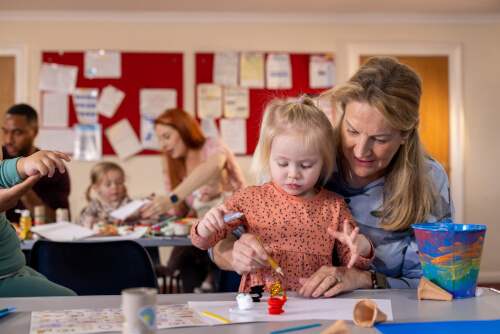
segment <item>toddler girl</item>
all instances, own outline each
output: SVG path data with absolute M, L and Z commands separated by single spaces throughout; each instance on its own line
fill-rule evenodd
M 251 233 L 272 249 L 272 255 L 284 273 L 284 278 L 271 267 L 265 267 L 242 277 L 239 292 L 249 292 L 251 286 L 264 285 L 267 292 L 272 283 L 281 282 L 283 289 L 289 291 L 298 291 L 301 286 L 298 280 L 303 277 L 309 277 L 324 265 L 332 265 L 332 252 L 335 247 L 340 264 L 366 269 L 373 259 L 374 253 L 370 242 L 365 236 L 360 235 L 346 203 L 341 197 L 327 190 L 322 187 L 333 172 L 335 160 L 334 137 L 332 125 L 324 113 L 316 107 L 310 99 L 303 97 L 297 103 L 275 100 L 266 108 L 260 131 L 260 137 L 252 162 L 251 171 L 260 179 L 265 178 L 271 181 L 262 185 L 249 187 L 237 191 L 225 200 L 223 204 L 210 210 L 191 230 L 192 243 L 203 250 L 212 247 L 219 241 L 227 237 L 238 225 L 243 225 L 245 233 Z M 244 216 L 225 225 L 222 217 L 225 213 L 242 212 Z
M 91 185 L 87 188 L 86 197 L 89 203 L 81 212 L 75 223 L 89 227 L 96 223 L 101 222 L 107 224 L 120 225 L 124 222 L 110 216 L 110 213 L 120 207 L 132 201 L 127 195 L 127 191 L 124 183 L 125 175 L 123 169 L 117 164 L 110 162 L 101 162 L 92 167 L 91 174 Z M 100 196 L 96 199 L 92 199 L 90 195 L 92 189 L 95 192 Z

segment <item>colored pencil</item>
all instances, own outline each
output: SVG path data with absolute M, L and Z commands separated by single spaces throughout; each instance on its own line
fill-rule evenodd
M 201 314 L 208 316 L 217 320 L 222 321 L 220 322 L 230 323 L 230 320 L 227 319 L 212 313 L 206 311 L 202 311 Z
M 270 334 L 274 334 L 285 333 L 293 331 L 301 330 L 310 328 L 317 327 L 321 326 L 321 324 L 317 323 L 319 324 L 313 324 L 304 326 L 289 328 L 287 329 L 270 332 Z

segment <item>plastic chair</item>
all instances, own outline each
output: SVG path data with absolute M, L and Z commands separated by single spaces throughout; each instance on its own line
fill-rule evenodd
M 158 284 L 154 266 L 149 255 L 143 246 L 131 240 L 93 242 L 59 242 L 43 240 L 38 240 L 33 246 L 30 259 L 30 266 L 45 276 L 51 281 L 71 289 L 79 295 L 120 295 L 123 289 L 134 287 L 152 287 L 158 289 Z

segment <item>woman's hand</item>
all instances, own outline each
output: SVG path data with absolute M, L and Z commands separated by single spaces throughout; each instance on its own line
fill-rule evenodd
M 352 291 L 356 289 L 369 289 L 372 287 L 371 282 L 371 276 L 370 272 L 361 270 L 356 268 L 339 267 L 329 266 L 322 266 L 318 271 L 308 278 L 300 278 L 299 281 L 303 286 L 299 291 L 300 294 L 306 297 L 312 297 L 316 298 L 321 296 L 330 297 L 344 291 Z
M 269 263 L 267 262 L 268 254 L 272 254 L 272 249 L 261 244 L 252 234 L 244 233 L 239 240 L 237 240 L 234 244 L 232 252 L 232 258 L 231 265 L 238 274 L 243 275 L 250 273 L 264 267 L 268 267 Z
M 166 196 L 151 196 L 148 198 L 152 201 L 144 205 L 140 210 L 140 217 L 148 219 L 155 218 L 159 218 L 159 217 L 167 214 L 169 210 L 171 210 L 174 206 L 171 200 Z
M 49 151 L 45 150 L 43 151 L 39 151 L 27 157 L 20 158 L 17 162 L 17 165 L 16 165 L 19 176 L 23 179 L 30 176 L 38 174 L 45 176 L 52 177 L 58 168 L 61 173 L 65 173 L 65 168 L 63 160 L 69 162 L 70 158 L 65 154 L 61 152 L 57 151 Z
M 32 188 L 37 181 L 41 178 L 40 174 L 31 176 L 26 179 L 22 182 L 15 185 L 9 188 L 4 189 L 0 189 L 0 212 L 2 212 L 12 208 L 16 206 L 18 201 L 26 192 Z

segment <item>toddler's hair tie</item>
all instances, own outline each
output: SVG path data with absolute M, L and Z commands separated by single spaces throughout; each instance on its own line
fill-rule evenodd
M 299 98 L 298 100 L 298 104 L 299 103 L 303 104 L 304 102 L 305 101 L 301 98 Z

